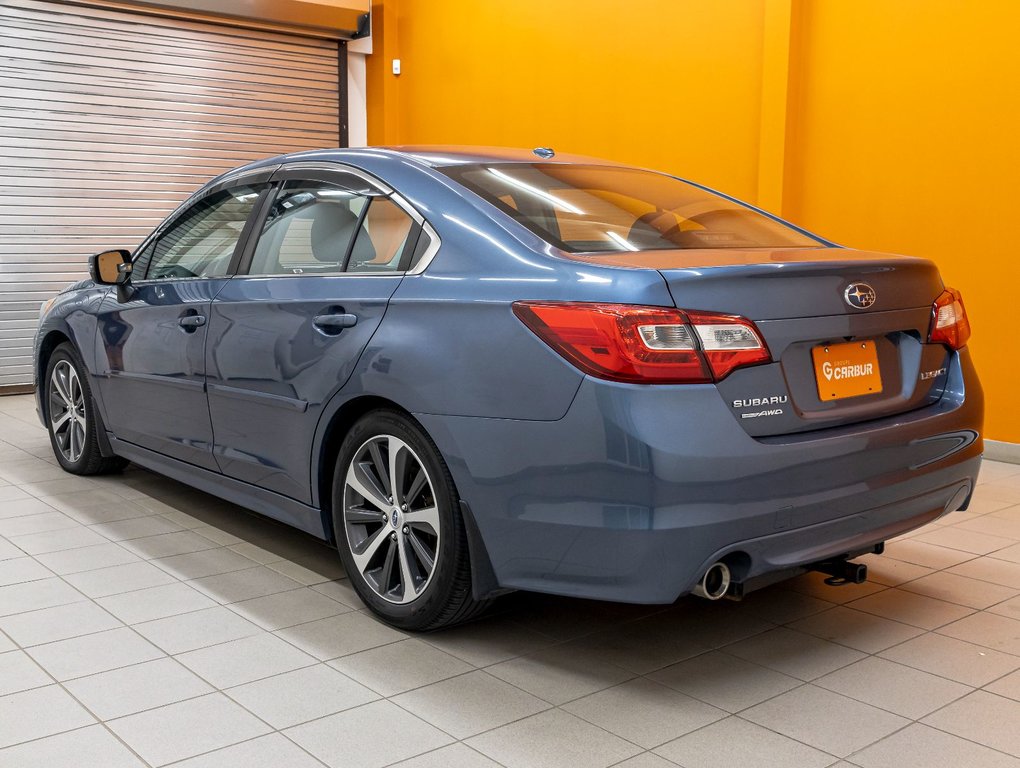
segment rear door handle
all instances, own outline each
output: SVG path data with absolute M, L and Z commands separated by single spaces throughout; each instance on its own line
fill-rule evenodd
M 336 314 L 323 314 L 315 316 L 312 323 L 317 327 L 325 331 L 329 331 L 338 332 L 343 329 L 355 326 L 357 322 L 357 316 L 349 313 L 340 313 Z
M 203 315 L 188 315 L 179 318 L 178 322 L 180 326 L 186 329 L 194 329 L 203 326 L 206 322 L 206 317 Z

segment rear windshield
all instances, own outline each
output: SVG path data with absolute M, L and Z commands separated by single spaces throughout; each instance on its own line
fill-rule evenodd
M 515 163 L 456 166 L 442 169 L 446 174 L 497 207 L 553 245 L 571 253 L 605 253 L 662 249 L 792 247 L 818 247 L 820 241 L 744 206 L 664 174 L 631 168 L 549 163 L 524 164 Z

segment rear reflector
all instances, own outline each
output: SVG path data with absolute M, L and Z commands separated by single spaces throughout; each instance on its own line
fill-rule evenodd
M 584 372 L 597 377 L 621 382 L 671 384 L 712 382 L 722 379 L 735 368 L 770 361 L 770 355 L 753 324 L 741 317 L 704 313 L 688 313 L 681 310 L 616 304 L 516 302 L 512 310 L 537 336 Z
M 932 323 L 929 338 L 929 343 L 943 343 L 955 350 L 962 348 L 966 343 L 971 334 L 969 322 L 960 292 L 951 288 L 946 288 L 933 304 L 932 313 Z

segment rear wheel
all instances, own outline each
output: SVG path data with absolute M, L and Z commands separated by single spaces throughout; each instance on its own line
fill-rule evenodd
M 354 589 L 370 609 L 393 626 L 414 630 L 428 630 L 463 621 L 477 614 L 485 605 L 473 599 L 466 535 L 455 487 L 446 465 L 431 440 L 413 421 L 396 411 L 380 410 L 368 413 L 352 427 L 340 449 L 333 482 L 333 520 L 338 549 Z
M 73 346 L 66 342 L 56 347 L 50 357 L 44 379 L 47 426 L 54 454 L 63 469 L 77 475 L 93 475 L 120 471 L 128 464 L 127 460 L 117 457 L 103 457 L 98 442 L 98 421 L 85 368 Z

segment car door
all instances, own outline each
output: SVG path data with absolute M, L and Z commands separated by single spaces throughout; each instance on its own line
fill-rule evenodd
M 210 304 L 234 270 L 247 223 L 262 193 L 269 190 L 266 180 L 215 187 L 163 224 L 143 245 L 134 261 L 131 282 L 124 288 L 109 291 L 102 301 L 97 317 L 100 372 L 100 392 L 106 411 L 106 425 L 116 438 L 207 469 L 218 469 L 212 454 L 212 430 L 205 390 L 205 350 Z
M 310 460 L 313 436 L 325 403 L 346 383 L 379 323 L 411 257 L 421 229 L 421 220 L 404 204 L 398 204 L 387 190 L 336 166 L 337 170 L 283 169 L 273 178 L 278 182 L 274 198 L 266 206 L 257 241 L 253 238 L 239 270 L 212 302 L 207 355 L 209 406 L 215 440 L 215 454 L 222 473 L 306 503 L 311 503 Z

